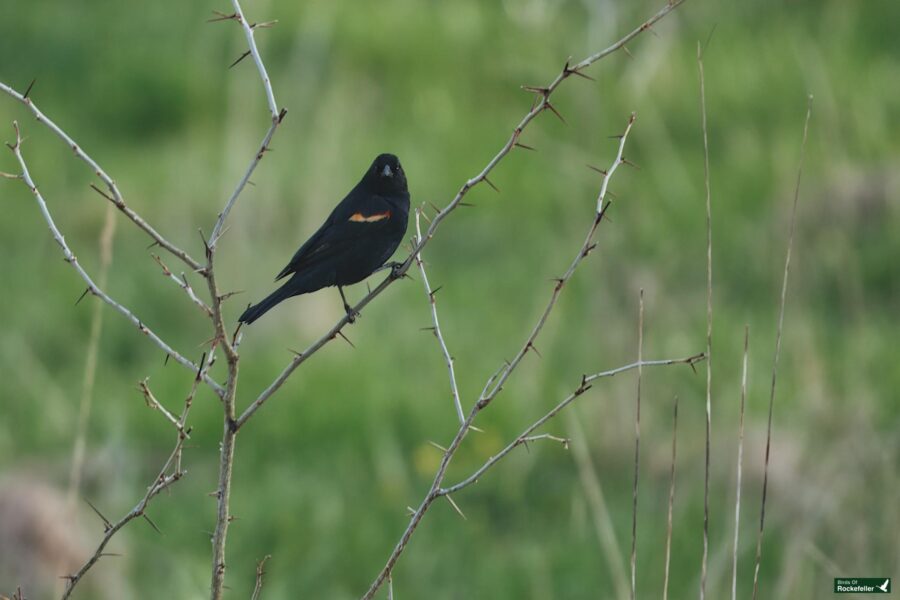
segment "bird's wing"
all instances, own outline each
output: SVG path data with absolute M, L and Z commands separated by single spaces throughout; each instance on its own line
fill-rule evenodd
M 329 217 L 319 230 L 304 243 L 276 278 L 278 280 L 335 256 L 339 256 L 367 237 L 379 234 L 391 221 L 393 214 L 391 206 L 385 199 L 378 196 L 371 196 L 363 203 L 352 203 L 342 202 Z

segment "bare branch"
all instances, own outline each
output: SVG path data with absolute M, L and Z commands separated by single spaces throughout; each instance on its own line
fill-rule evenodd
M 507 380 L 529 350 L 533 350 L 535 342 L 554 307 L 562 290 L 581 262 L 591 251 L 594 247 L 593 242 L 594 235 L 610 204 L 602 204 L 607 191 L 609 181 L 622 161 L 622 154 L 624 146 L 635 119 L 633 112 L 620 139 L 617 155 L 611 166 L 604 174 L 597 202 L 597 212 L 584 242 L 564 275 L 556 280 L 549 302 L 521 348 L 515 356 L 502 370 L 491 387 L 489 392 L 481 395 L 478 402 L 481 408 L 487 406 L 500 391 Z
M 191 301 L 196 305 L 208 316 L 212 317 L 212 311 L 208 305 L 201 299 L 196 294 L 187 279 L 185 273 L 181 272 L 180 277 L 175 275 L 167 266 L 157 254 L 151 254 L 153 258 L 161 268 L 164 276 L 171 280 L 183 290 Z
M 263 584 L 263 580 L 265 573 L 264 568 L 266 563 L 271 557 L 271 555 L 266 555 L 257 563 L 256 572 L 256 576 L 254 588 L 251 598 L 251 600 L 260 600 Z
M 760 519 L 760 525 L 757 540 L 752 599 L 756 600 L 758 592 L 758 577 L 760 569 L 762 542 L 763 538 L 768 481 L 768 471 L 770 451 L 773 412 L 776 387 L 778 362 L 780 354 L 785 311 L 787 288 L 795 229 L 801 179 L 813 99 L 812 95 L 808 95 L 808 100 L 806 117 L 804 125 L 790 224 L 789 237 L 782 285 L 775 351 L 773 361 L 767 431 Z
M 104 301 L 120 313 L 168 355 L 175 359 L 179 364 L 192 371 L 196 372 L 199 367 L 172 348 L 127 308 L 106 294 L 92 279 L 80 264 L 53 220 L 45 201 L 31 177 L 21 151 L 21 137 L 19 131 L 18 124 L 14 122 L 17 141 L 11 148 L 22 169 L 22 179 L 31 191 L 48 226 L 55 240 L 62 250 L 66 262 L 70 264 L 87 284 L 89 292 Z M 204 373 L 204 381 L 219 394 L 223 393 L 223 388 Z
M 433 325 L 432 330 L 440 346 L 449 374 L 451 393 L 460 424 L 465 423 L 465 416 L 462 408 L 459 391 L 457 385 L 453 359 L 446 344 L 440 325 L 435 300 L 435 292 L 431 288 L 420 251 L 414 258 L 419 268 L 427 297 L 429 302 Z M 421 241 L 421 228 L 420 223 L 421 209 L 416 209 L 415 215 L 416 219 L 416 245 Z
M 26 106 L 40 123 L 44 124 L 72 150 L 78 158 L 90 166 L 93 172 L 101 179 L 108 189 L 111 195 L 110 199 L 120 211 L 153 239 L 156 244 L 162 247 L 185 263 L 193 270 L 200 270 L 201 265 L 188 254 L 167 240 L 125 203 L 122 195 L 115 182 L 79 145 L 51 120 L 39 110 L 32 100 L 24 95 L 20 94 L 4 83 L 0 82 L 0 90 Z
M 591 383 L 599 379 L 611 377 L 635 369 L 652 366 L 665 366 L 679 364 L 694 364 L 705 359 L 705 354 L 698 354 L 686 358 L 640 361 L 610 370 L 596 373 L 582 378 L 581 384 L 563 400 L 547 413 L 523 431 L 519 436 L 486 462 L 470 476 L 456 484 L 438 490 L 438 495 L 456 492 L 474 483 L 488 470 L 494 466 L 525 439 L 552 418 L 591 387 Z
M 138 517 L 143 517 L 147 518 L 146 511 L 149 504 L 153 498 L 183 477 L 187 473 L 181 467 L 181 456 L 184 443 L 187 438 L 187 434 L 184 427 L 197 386 L 200 380 L 200 370 L 195 379 L 181 415 L 175 422 L 178 433 L 175 445 L 172 451 L 157 475 L 148 488 L 146 493 L 133 509 L 116 522 L 112 523 L 101 514 L 97 509 L 92 506 L 104 522 L 104 536 L 91 556 L 76 573 L 65 577 L 67 583 L 62 599 L 67 600 L 84 576 L 103 556 L 107 555 L 104 550 L 113 537 L 127 524 Z M 202 366 L 205 361 L 205 356 L 199 361 Z M 148 518 L 148 522 L 157 530 L 156 526 Z M 164 413 L 168 419 L 171 415 Z
M 255 27 L 268 27 L 275 23 L 271 22 L 254 25 L 247 22 L 238 0 L 232 0 L 234 15 L 224 15 L 220 13 L 220 19 L 232 19 L 240 23 L 245 35 L 249 49 L 248 53 L 252 56 L 262 81 L 271 120 L 271 124 L 245 173 L 219 215 L 210 236 L 209 246 L 214 250 L 220 237 L 224 232 L 223 228 L 229 213 L 267 150 L 276 130 L 286 114 L 286 110 L 279 111 L 275 100 L 274 93 L 268 73 L 257 48 L 254 33 Z

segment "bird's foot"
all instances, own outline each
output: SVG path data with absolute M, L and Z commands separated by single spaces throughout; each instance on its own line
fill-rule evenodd
M 402 273 L 401 270 L 403 266 L 403 263 L 394 261 L 395 262 L 386 263 L 385 268 L 390 268 L 390 279 L 395 280 L 405 276 L 405 273 Z
M 347 317 L 347 321 L 351 324 L 355 323 L 357 317 L 361 316 L 361 313 L 355 310 L 348 304 L 344 302 L 344 307 Z

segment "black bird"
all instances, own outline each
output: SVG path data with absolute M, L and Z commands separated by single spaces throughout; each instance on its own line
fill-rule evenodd
M 360 181 L 335 208 L 322 226 L 299 249 L 285 268 L 277 275 L 276 280 L 292 275 L 288 281 L 259 303 L 248 308 L 239 318 L 240 322 L 250 324 L 286 298 L 316 291 L 328 286 L 337 286 L 347 312 L 351 319 L 355 316 L 344 295 L 342 287 L 359 282 L 384 266 L 400 244 L 407 228 L 410 200 L 405 173 L 397 157 L 391 154 L 381 154 L 373 162 Z

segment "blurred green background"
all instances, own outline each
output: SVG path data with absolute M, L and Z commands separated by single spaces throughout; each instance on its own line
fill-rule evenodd
M 821 598 L 831 594 L 832 577 L 900 575 L 900 478 L 899 343 L 900 2 L 688 2 L 648 34 L 589 69 L 596 82 L 572 78 L 553 96 L 568 125 L 545 113 L 521 138 L 538 152 L 514 151 L 491 176 L 501 193 L 480 185 L 444 225 L 425 253 L 467 409 L 490 374 L 518 349 L 589 226 L 600 177 L 583 165 L 608 165 L 630 112 L 638 114 L 625 154 L 642 169 L 618 171 L 610 187 L 618 198 L 591 257 L 579 270 L 538 342 L 543 359 L 530 355 L 451 465 L 448 483 L 467 475 L 577 385 L 581 374 L 625 364 L 637 357 L 637 292 L 645 289 L 645 358 L 681 357 L 705 350 L 705 216 L 696 45 L 705 41 L 714 245 L 713 434 L 708 597 L 724 598 L 730 589 L 741 352 L 744 324 L 750 324 L 750 371 L 738 583 L 741 597 L 749 597 L 759 512 L 768 392 L 788 223 L 807 94 L 814 95 L 777 396 L 761 598 Z M 607 46 L 659 8 L 658 2 L 536 0 L 342 3 L 247 0 L 243 7 L 252 21 L 279 20 L 256 37 L 287 119 L 234 211 L 217 259 L 222 289 L 247 291 L 226 304 L 229 322 L 272 288 L 272 277 L 381 151 L 398 153 L 408 173 L 413 202 L 443 204 L 496 153 L 532 101 L 519 85 L 549 83 L 569 55 L 578 59 Z M 271 553 L 263 598 L 354 598 L 365 592 L 407 523 L 406 505 L 418 505 L 441 455 L 428 441 L 446 445 L 456 428 L 444 366 L 435 339 L 419 330 L 431 322 L 419 276 L 390 287 L 347 332 L 356 349 L 338 340 L 305 364 L 238 438 L 228 555 L 227 598 L 249 597 L 257 559 Z M 264 96 L 252 61 L 226 68 L 246 47 L 235 23 L 205 24 L 213 10 L 231 11 L 227 1 L 141 3 L 34 0 L 6 3 L 0 29 L 0 79 L 21 91 L 36 77 L 31 97 L 115 177 L 129 205 L 195 256 L 203 254 L 197 228 L 208 231 L 267 127 Z M 445 501 L 433 507 L 394 572 L 396 598 L 614 598 L 625 589 L 630 541 L 635 377 L 631 374 L 599 383 L 544 431 L 575 438 L 569 452 L 551 442 L 520 449 L 456 499 L 468 519 L 462 520 Z M 0 260 L 6 291 L 0 297 L 0 482 L 6 494 L 65 494 L 94 299 L 72 306 L 85 287 L 61 257 L 28 191 L 17 181 L 1 181 Z M 106 310 L 82 494 L 112 519 L 131 509 L 171 449 L 172 428 L 144 405 L 135 383 L 146 376 L 160 401 L 178 410 L 192 378 L 113 312 Z M 215 397 L 204 389 L 195 402 L 186 478 L 154 502 L 149 513 L 162 532 L 136 521 L 113 542 L 76 597 L 201 598 L 207 593 L 221 417 Z M 683 366 L 644 371 L 637 560 L 638 598 L 659 597 L 662 588 L 673 395 L 681 397 L 670 598 L 693 597 L 699 588 L 702 530 L 705 377 Z M 71 247 L 93 273 L 106 201 L 90 190 L 91 172 L 16 102 L 3 96 L 0 117 L 4 140 L 12 140 L 12 119 L 23 125 L 25 157 Z M 198 358 L 211 333 L 206 321 L 150 259 L 146 236 L 121 219 L 107 289 L 184 354 Z M 245 333 L 238 405 L 245 407 L 290 359 L 342 316 L 338 293 L 329 290 L 286 302 Z M 78 522 L 43 528 L 35 539 L 0 541 L 0 566 L 66 530 L 82 553 L 102 536 L 101 524 L 83 503 Z M 50 594 L 62 570 L 29 565 L 48 586 L 30 589 L 30 598 Z M 619 550 L 608 555 L 599 536 L 609 523 Z M 11 594 L 18 582 L 7 568 L 0 592 Z M 14 157 L 0 153 L 0 171 L 17 171 Z

